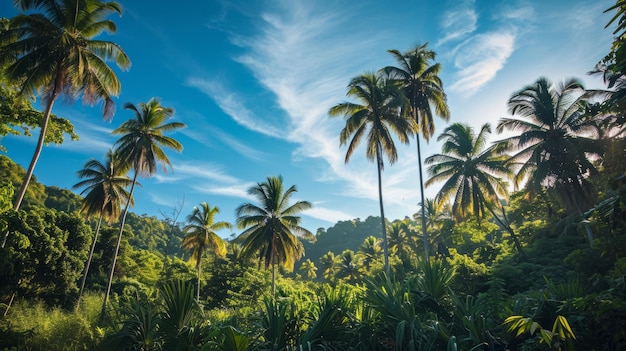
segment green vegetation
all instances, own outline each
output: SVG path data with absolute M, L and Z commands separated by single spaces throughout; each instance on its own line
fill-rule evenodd
M 308 201 L 292 201 L 297 186 L 286 187 L 281 176 L 269 177 L 247 191 L 258 203 L 244 203 L 237 209 L 239 236 L 226 242 L 217 233 L 232 226 L 216 219 L 218 208 L 202 202 L 181 224 L 177 223 L 179 209 L 163 219 L 128 212 L 137 178 L 154 175 L 159 165 L 172 167 L 163 149 L 183 150 L 181 143 L 164 134 L 184 126 L 170 120 L 174 112 L 154 99 L 145 104 L 125 105 L 136 115 L 113 132 L 121 137 L 103 163 L 92 159 L 79 172 L 81 194 L 41 184 L 24 169 L 5 156 L 0 156 L 0 232 L 4 237 L 0 255 L 0 350 L 553 350 L 621 350 L 626 348 L 626 132 L 624 125 L 626 1 L 618 0 L 614 8 L 618 25 L 614 47 L 596 69 L 606 75 L 610 92 L 587 91 L 575 78 L 556 86 L 544 77 L 512 94 L 508 102 L 511 116 L 500 120 L 495 130 L 513 132 L 511 136 L 487 146 L 488 123 L 477 131 L 471 126 L 453 122 L 437 138 L 444 142 L 440 153 L 427 157 L 428 186 L 443 181 L 435 199 L 423 199 L 418 213 L 394 220 L 384 217 L 381 181 L 384 153 L 392 166 L 397 157 L 394 141 L 408 142 L 413 133 L 422 137 L 427 141 L 434 135 L 432 116 L 448 117 L 446 99 L 432 52 L 424 44 L 404 54 L 391 49 L 401 68 L 390 67 L 352 79 L 347 93 L 359 102 L 337 104 L 329 114 L 347 118 L 339 140 L 348 146 L 346 162 L 365 137 L 366 157 L 377 162 L 381 216 L 343 221 L 313 234 L 301 226 L 299 214 L 312 206 Z M 20 101 L 28 106 L 3 106 L 0 135 L 15 126 L 33 126 L 33 118 L 50 119 L 57 86 L 44 90 L 45 113 L 33 111 L 27 100 L 15 95 L 20 85 L 33 93 L 60 70 L 78 74 L 81 70 L 43 51 L 47 69 L 32 82 L 16 70 L 17 58 L 11 54 L 27 40 L 13 32 L 18 27 L 45 37 L 45 30 L 37 30 L 33 15 L 20 15 L 3 25 L 0 37 L 1 101 Z M 110 99 L 116 80 L 103 61 L 101 66 L 113 87 L 94 87 L 88 75 L 65 81 L 64 92 L 82 93 L 87 100 Z M 120 9 L 117 3 L 67 0 L 64 5 L 76 4 L 74 15 L 87 21 Z M 68 12 L 52 0 L 14 1 L 22 9 L 44 10 L 41 21 L 54 23 Z M 109 46 L 123 67 L 129 62 L 118 47 L 103 41 Z M 97 24 L 113 30 L 111 21 Z M 511 193 L 507 181 L 518 186 Z

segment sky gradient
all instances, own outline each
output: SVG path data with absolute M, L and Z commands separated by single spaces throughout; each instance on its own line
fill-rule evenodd
M 586 75 L 609 50 L 612 39 L 611 29 L 603 28 L 612 15 L 602 13 L 615 2 L 603 0 L 499 1 L 298 1 L 179 1 L 119 0 L 124 9 L 123 17 L 112 16 L 118 27 L 117 35 L 99 37 L 119 43 L 133 62 L 130 71 L 117 73 L 123 87 L 113 121 L 103 121 L 101 106 L 57 103 L 52 112 L 71 120 L 81 140 L 45 147 L 34 174 L 41 183 L 68 188 L 79 181 L 75 174 L 91 157 L 102 161 L 107 150 L 117 140 L 108 133 L 134 115 L 122 107 L 126 102 L 137 104 L 158 96 L 164 106 L 176 109 L 174 120 L 184 122 L 189 127 L 171 135 L 184 145 L 183 153 L 167 152 L 174 169 L 140 181 L 144 187 L 136 189 L 134 213 L 161 216 L 184 203 L 181 221 L 203 200 L 221 209 L 216 219 L 235 223 L 235 207 L 252 200 L 245 190 L 272 175 L 282 175 L 286 186 L 297 185 L 296 200 L 309 200 L 314 207 L 303 214 L 303 226 L 314 232 L 318 227 L 329 227 L 338 221 L 379 215 L 376 166 L 365 159 L 365 149 L 356 150 L 349 163 L 345 164 L 345 147 L 339 147 L 339 133 L 345 123 L 342 118 L 329 118 L 327 109 L 346 100 L 346 86 L 352 77 L 395 64 L 387 49 L 405 51 L 425 42 L 436 52 L 451 113 L 450 123 L 465 122 L 477 129 L 485 122 L 495 126 L 500 118 L 507 116 L 506 103 L 511 94 L 544 75 L 555 82 L 574 76 L 583 80 L 587 88 L 603 88 L 600 77 Z M 383 193 L 386 217 L 391 220 L 413 215 L 418 210 L 419 190 L 415 140 L 409 145 L 398 144 L 399 158 L 395 165 L 386 164 L 383 176 Z M 27 168 L 37 137 L 8 137 L 0 140 L 10 158 Z M 422 148 L 424 157 L 440 152 L 436 138 Z M 1 17 L 11 17 L 17 13 L 7 0 L 0 5 Z M 437 184 L 426 189 L 426 197 L 433 197 L 438 190 Z M 447 124 L 436 119 L 436 137 Z

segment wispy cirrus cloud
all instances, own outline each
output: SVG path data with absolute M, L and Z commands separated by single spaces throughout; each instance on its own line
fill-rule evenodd
M 444 37 L 437 42 L 435 46 L 440 46 L 450 41 L 461 39 L 474 32 L 477 28 L 478 16 L 473 6 L 474 4 L 473 0 L 462 4 L 460 8 L 448 11 L 443 15 L 440 23 Z
M 187 179 L 196 178 L 202 181 L 210 181 L 230 184 L 237 183 L 238 179 L 229 175 L 223 170 L 221 166 L 215 164 L 194 162 L 193 164 L 185 162 L 177 163 L 173 166 L 175 173 L 157 174 L 153 177 L 157 183 L 172 183 Z
M 235 121 L 242 126 L 246 128 L 260 133 L 266 135 L 279 138 L 283 135 L 278 128 L 264 123 L 249 109 L 244 104 L 245 98 L 232 91 L 228 90 L 222 85 L 217 82 L 195 77 L 187 79 L 187 84 L 198 89 L 208 96 L 213 99 L 223 112 L 230 116 Z
M 254 202 L 257 199 L 246 192 L 250 187 L 256 185 L 250 181 L 245 183 L 239 183 L 226 186 L 217 186 L 209 184 L 202 186 L 194 186 L 193 189 L 201 193 L 207 194 L 220 195 L 231 197 L 239 198 Z
M 345 212 L 323 207 L 316 204 L 314 204 L 312 208 L 305 211 L 302 214 L 310 217 L 325 221 L 329 223 L 337 223 L 338 221 L 351 219 L 357 217 L 357 216 Z
M 494 78 L 497 72 L 502 69 L 504 65 L 513 52 L 515 44 L 515 34 L 508 32 L 497 32 L 473 36 L 455 49 L 455 57 L 454 64 L 457 70 L 455 82 L 450 86 L 450 90 L 465 95 L 471 95 Z

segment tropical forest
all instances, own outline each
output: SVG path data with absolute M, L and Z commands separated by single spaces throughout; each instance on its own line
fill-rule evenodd
M 87 159 L 82 169 L 72 170 L 77 182 L 70 190 L 38 181 L 35 167 L 46 146 L 76 137 L 73 117 L 54 114 L 60 101 L 81 100 L 89 105 L 102 104 L 103 118 L 111 118 L 122 87 L 117 76 L 130 67 L 130 58 L 116 42 L 114 16 L 123 12 L 120 2 L 101 0 L 13 0 L 18 16 L 0 19 L 0 136 L 37 139 L 30 164 L 18 165 L 0 142 L 0 350 L 299 350 L 626 350 L 626 0 L 603 10 L 610 15 L 605 34 L 614 41 L 597 64 L 580 75 L 592 75 L 603 81 L 605 89 L 587 89 L 579 78 L 535 76 L 509 94 L 508 115 L 490 123 L 471 125 L 453 120 L 435 51 L 426 43 L 403 50 L 388 48 L 389 65 L 354 77 L 326 114 L 329 121 L 342 121 L 335 149 L 345 163 L 366 157 L 376 178 L 380 212 L 317 229 L 303 227 L 301 214 L 315 205 L 300 195 L 297 179 L 270 174 L 246 190 L 249 201 L 241 201 L 233 224 L 220 219 L 219 203 L 201 202 L 187 213 L 179 203 L 159 216 L 133 213 L 136 193 L 150 190 L 140 182 L 173 167 L 169 156 L 184 149 L 175 132 L 186 126 L 159 97 L 123 105 L 123 112 L 133 117 L 115 126 L 111 134 L 117 139 L 103 158 Z M 399 162 L 398 146 L 409 143 L 419 162 L 414 191 L 422 195 L 415 211 L 400 218 L 385 217 L 385 193 L 381 179 L 387 167 Z M 423 146 L 430 141 L 440 142 L 440 152 L 425 154 Z M 425 196 L 425 188 L 436 188 L 436 196 Z M 234 233 L 225 239 L 219 230 Z M 446 123 L 435 131 L 435 121 Z

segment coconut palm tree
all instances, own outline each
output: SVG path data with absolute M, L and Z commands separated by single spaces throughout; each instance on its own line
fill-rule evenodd
M 502 118 L 497 125 L 497 132 L 510 131 L 517 134 L 499 141 L 515 153 L 508 162 L 512 167 L 517 167 L 516 182 L 526 179 L 528 190 L 533 194 L 539 192 L 545 187 L 554 187 L 559 198 L 568 211 L 581 213 L 595 203 L 595 194 L 592 185 L 588 180 L 588 176 L 597 172 L 591 158 L 599 156 L 602 150 L 600 145 L 593 137 L 596 131 L 594 126 L 587 117 L 584 110 L 585 104 L 584 86 L 578 79 L 569 79 L 559 84 L 554 84 L 544 77 L 514 93 L 508 103 L 509 112 L 518 118 Z
M 323 255 L 320 259 L 320 264 L 322 271 L 323 277 L 330 281 L 334 281 L 339 268 L 339 259 L 332 251 L 328 251 L 327 253 Z
M 121 203 L 128 201 L 130 195 L 126 189 L 131 184 L 131 180 L 127 177 L 128 167 L 120 162 L 113 150 L 109 149 L 105 157 L 106 158 L 105 165 L 94 159 L 89 160 L 81 170 L 77 172 L 79 178 L 83 180 L 74 185 L 74 188 L 84 188 L 80 194 L 85 195 L 82 202 L 81 212 L 89 219 L 93 216 L 98 216 L 98 220 L 91 248 L 81 281 L 80 290 L 77 305 L 78 307 L 88 273 L 103 219 L 106 219 L 109 225 L 116 221 L 119 217 L 120 213 Z M 130 199 L 131 205 L 134 199 Z
M 133 112 L 136 117 L 126 121 L 113 131 L 112 135 L 122 135 L 115 144 L 117 153 L 121 158 L 122 162 L 130 166 L 134 173 L 128 199 L 122 216 L 118 238 L 109 276 L 107 289 L 101 314 L 104 315 L 111 287 L 116 261 L 118 255 L 126 217 L 130 206 L 130 201 L 136 184 L 138 176 L 149 177 L 156 173 L 158 164 L 162 164 L 162 170 L 166 172 L 167 166 L 173 168 L 162 146 L 180 152 L 183 148 L 182 144 L 173 138 L 164 134 L 185 127 L 181 122 L 165 122 L 173 116 L 174 109 L 163 107 L 158 99 L 153 98 L 148 103 L 140 103 L 136 106 L 130 103 L 125 104 L 125 108 Z
M 442 134 L 438 137 L 438 141 L 444 141 L 441 154 L 432 155 L 425 160 L 426 164 L 430 165 L 427 170 L 431 177 L 424 183 L 428 186 L 436 182 L 445 181 L 436 197 L 436 201 L 441 204 L 453 199 L 452 212 L 455 219 L 462 219 L 472 214 L 479 220 L 485 216 L 485 210 L 489 211 L 497 222 L 510 234 L 518 251 L 524 256 L 523 249 L 516 235 L 506 220 L 506 215 L 500 218 L 493 209 L 494 205 L 499 207 L 504 215 L 504 209 L 499 198 L 507 196 L 507 185 L 501 177 L 510 177 L 511 171 L 504 165 L 507 157 L 503 152 L 503 148 L 497 145 L 484 149 L 491 129 L 489 124 L 484 124 L 477 135 L 470 126 L 459 123 L 455 123 L 444 130 Z
M 369 271 L 372 263 L 380 259 L 381 253 L 382 253 L 381 240 L 373 236 L 368 236 L 360 246 L 358 250 L 357 255 L 365 271 Z
M 356 99 L 359 102 L 344 102 L 332 107 L 329 111 L 330 117 L 345 116 L 346 124 L 340 133 L 340 145 L 348 145 L 345 161 L 347 163 L 362 139 L 366 137 L 366 158 L 377 163 L 379 199 L 382 225 L 382 234 L 385 272 L 389 273 L 388 250 L 382 191 L 382 184 L 381 173 L 384 167 L 383 154 L 387 156 L 390 164 L 396 163 L 397 157 L 397 150 L 393 138 L 395 134 L 401 143 L 408 143 L 413 130 L 413 123 L 400 115 L 399 112 L 404 102 L 404 98 L 393 82 L 381 76 L 369 72 L 353 79 L 349 84 L 347 95 Z
M 201 265 L 202 257 L 206 251 L 210 249 L 211 251 L 220 256 L 225 256 L 227 249 L 226 243 L 215 231 L 223 229 L 231 229 L 232 225 L 226 221 L 215 222 L 215 215 L 220 212 L 218 207 L 211 207 L 207 202 L 202 202 L 199 207 L 195 207 L 190 215 L 186 218 L 188 223 L 183 229 L 185 236 L 181 244 L 182 248 L 190 252 L 196 264 L 197 276 L 197 286 L 196 299 L 199 303 L 201 271 Z
M 424 194 L 424 184 L 421 159 L 420 134 L 428 142 L 435 130 L 435 125 L 433 115 L 433 108 L 436 115 L 447 122 L 450 114 L 447 104 L 447 99 L 439 74 L 441 67 L 439 63 L 430 65 L 436 55 L 434 51 L 428 49 L 427 44 L 419 45 L 403 54 L 396 50 L 387 51 L 397 60 L 399 67 L 388 66 L 382 69 L 392 79 L 400 84 L 407 99 L 408 104 L 404 107 L 404 113 L 417 124 L 416 140 L 418 160 L 419 178 L 421 203 L 425 203 Z M 422 231 L 426 260 L 429 255 L 429 246 L 424 209 L 422 208 Z
M 317 277 L 317 272 L 316 274 L 317 268 L 314 263 L 314 262 L 309 259 L 306 259 L 302 264 L 299 270 L 306 274 L 307 278 L 312 279 L 313 279 Z
M 122 49 L 116 43 L 93 39 L 102 32 L 116 33 L 115 23 L 105 18 L 112 13 L 121 14 L 121 7 L 116 1 L 106 2 L 98 0 L 14 0 L 15 5 L 22 11 L 40 11 L 27 14 L 21 14 L 11 19 L 8 29 L 0 35 L 0 66 L 6 67 L 5 72 L 6 77 L 19 83 L 22 92 L 28 96 L 40 95 L 44 108 L 44 116 L 42 120 L 37 145 L 21 187 L 15 199 L 14 209 L 19 209 L 42 150 L 53 105 L 60 96 L 70 100 L 82 95 L 82 101 L 92 105 L 99 101 L 104 101 L 104 110 L 103 117 L 110 118 L 114 111 L 113 97 L 120 93 L 120 84 L 113 69 L 108 66 L 107 61 L 113 60 L 121 69 L 127 69 L 130 65 L 130 61 Z
M 237 226 L 241 229 L 245 229 L 239 237 L 243 239 L 242 246 L 244 256 L 250 257 L 258 254 L 263 261 L 266 269 L 272 267 L 272 296 L 276 291 L 276 266 L 281 265 L 287 267 L 293 267 L 294 263 L 304 255 L 304 247 L 297 236 L 312 240 L 314 236 L 310 231 L 300 226 L 301 219 L 297 214 L 312 207 L 308 201 L 300 201 L 290 204 L 291 197 L 298 191 L 294 184 L 285 190 L 282 176 L 271 176 L 267 180 L 248 189 L 248 194 L 256 198 L 261 205 L 246 203 L 236 208 Z

